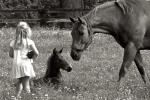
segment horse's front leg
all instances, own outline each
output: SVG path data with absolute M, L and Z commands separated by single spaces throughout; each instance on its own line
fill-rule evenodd
M 120 81 L 123 76 L 124 78 L 126 71 L 125 73 L 125 68 L 129 68 L 136 55 L 137 51 L 137 48 L 133 42 L 129 42 L 124 49 L 124 55 L 123 60 L 119 73 L 119 77 L 118 81 Z

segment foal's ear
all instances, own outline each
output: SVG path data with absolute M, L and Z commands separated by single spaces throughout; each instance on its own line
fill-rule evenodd
M 56 48 L 53 49 L 53 54 L 56 54 L 57 52 Z
M 85 24 L 87 23 L 83 20 L 85 19 L 83 19 L 79 17 L 78 16 L 78 20 L 81 24 Z
M 62 53 L 63 49 L 63 48 L 58 52 L 61 53 Z
M 75 18 L 69 17 L 70 21 L 74 23 L 77 21 L 74 19 Z

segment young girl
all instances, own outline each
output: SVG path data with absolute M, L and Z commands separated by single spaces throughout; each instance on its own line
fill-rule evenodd
M 15 39 L 10 42 L 10 47 L 9 56 L 13 58 L 12 74 L 12 78 L 14 78 L 18 79 L 18 82 L 16 88 L 16 98 L 20 97 L 20 95 L 23 88 L 27 93 L 30 93 L 30 87 L 29 80 L 31 77 L 35 77 L 35 73 L 33 69 L 32 63 L 32 59 L 35 59 L 39 54 L 39 53 L 35 45 L 34 41 L 33 41 L 30 39 L 31 35 L 31 30 L 29 26 L 26 22 L 19 22 L 19 24 L 17 26 L 16 30 Z M 29 51 L 33 50 L 34 54 L 32 58 L 31 60 L 27 55 Z

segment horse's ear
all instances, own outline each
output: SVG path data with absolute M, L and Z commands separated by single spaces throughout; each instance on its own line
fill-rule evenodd
M 69 17 L 70 21 L 74 23 L 77 21 L 74 19 L 75 18 Z
M 78 21 L 83 24 L 85 24 L 85 22 L 82 18 L 78 17 Z
M 57 52 L 56 48 L 53 49 L 53 54 L 56 54 Z
M 58 52 L 61 53 L 62 53 L 63 49 L 63 48 Z

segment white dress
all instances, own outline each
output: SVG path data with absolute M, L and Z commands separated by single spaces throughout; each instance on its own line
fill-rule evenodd
M 30 51 L 30 45 L 35 45 L 33 41 L 30 39 L 25 40 L 27 39 L 23 40 L 28 42 L 28 46 L 26 46 L 21 50 L 14 50 L 14 54 L 13 63 L 11 75 L 12 78 L 20 78 L 25 76 L 34 77 L 35 77 L 35 73 L 32 65 L 33 60 L 28 58 L 26 55 L 27 55 L 28 51 Z M 15 42 L 14 40 L 10 42 L 10 46 L 13 47 L 14 47 L 14 42 Z

